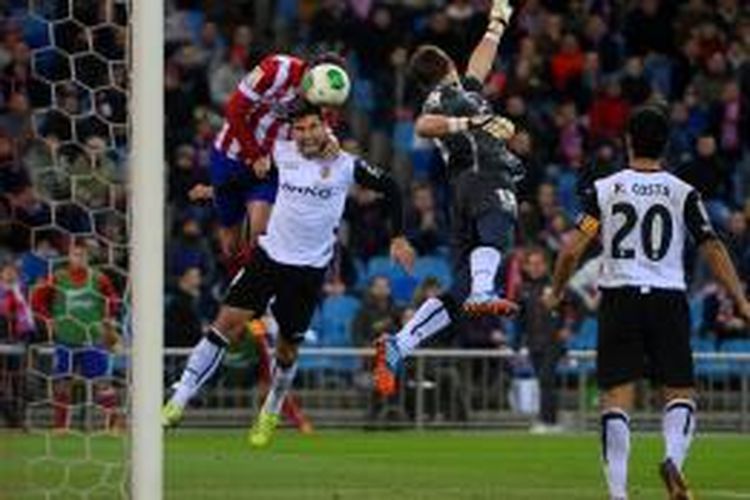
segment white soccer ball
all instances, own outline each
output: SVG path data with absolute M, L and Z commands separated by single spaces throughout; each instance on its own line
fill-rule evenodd
M 306 100 L 314 105 L 323 106 L 340 106 L 345 102 L 349 95 L 351 87 L 349 76 L 343 68 L 335 64 L 329 63 L 321 63 L 309 69 L 303 79 L 302 85 L 303 95 Z

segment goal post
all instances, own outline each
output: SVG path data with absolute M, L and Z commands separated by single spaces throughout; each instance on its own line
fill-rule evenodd
M 132 285 L 132 355 L 131 359 L 132 395 L 131 495 L 134 500 L 160 500 L 162 496 L 162 473 L 163 449 L 160 410 L 162 399 L 163 362 L 164 202 L 165 197 L 163 73 L 164 0 L 132 0 L 131 101 L 131 130 L 130 183 L 132 223 L 131 231 L 132 239 L 131 267 Z

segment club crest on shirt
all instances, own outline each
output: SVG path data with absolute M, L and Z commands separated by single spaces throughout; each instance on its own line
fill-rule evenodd
M 322 179 L 326 179 L 330 177 L 331 173 L 331 169 L 332 170 L 330 165 L 322 165 L 320 169 L 320 175 Z

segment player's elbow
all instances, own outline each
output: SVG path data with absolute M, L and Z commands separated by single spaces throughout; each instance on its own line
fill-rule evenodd
M 559 259 L 567 263 L 574 263 L 578 261 L 586 247 L 580 240 L 574 238 L 563 243 L 560 249 L 559 255 Z

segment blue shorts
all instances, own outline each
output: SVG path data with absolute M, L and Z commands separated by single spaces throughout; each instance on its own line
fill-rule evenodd
M 54 376 L 63 376 L 80 375 L 88 379 L 96 378 L 106 376 L 110 374 L 111 357 L 109 353 L 102 348 L 96 347 L 75 347 L 59 344 L 55 346 L 54 355 Z
M 278 177 L 274 170 L 266 179 L 259 179 L 253 174 L 251 169 L 242 162 L 229 158 L 223 153 L 213 148 L 211 152 L 210 163 L 210 174 L 211 182 L 214 188 L 214 203 L 220 223 L 224 227 L 230 227 L 240 224 L 246 216 L 246 203 L 254 201 L 263 201 L 270 204 L 274 203 L 278 186 Z

